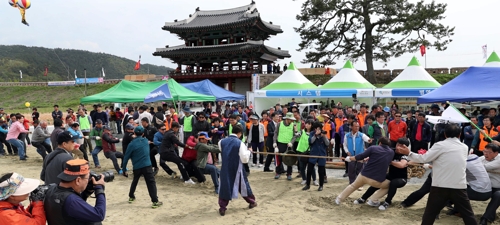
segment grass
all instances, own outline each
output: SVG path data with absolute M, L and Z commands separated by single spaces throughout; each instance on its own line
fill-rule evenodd
M 2 87 L 2 100 L 0 104 L 0 107 L 4 108 L 8 113 L 26 111 L 25 103 L 30 102 L 30 108 L 36 107 L 40 113 L 53 112 L 53 104 L 58 104 L 62 112 L 71 107 L 75 110 L 80 102 L 80 98 L 84 97 L 84 86 L 67 86 L 65 87 Z M 87 85 L 87 96 L 99 93 L 108 89 L 115 84 L 101 84 L 97 85 Z

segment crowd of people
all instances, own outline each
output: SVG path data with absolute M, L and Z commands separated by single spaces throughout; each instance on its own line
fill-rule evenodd
M 104 181 L 90 175 L 91 163 L 87 154 L 91 154 L 94 168 L 101 168 L 98 155 L 102 150 L 105 158 L 110 159 L 117 174 L 127 177 L 133 172 L 129 195 L 129 204 L 136 200 L 134 194 L 140 177 L 144 176 L 153 209 L 164 205 L 158 198 L 155 178 L 162 168 L 171 178 L 179 178 L 187 185 L 206 182 L 205 175 L 210 175 L 215 193 L 219 195 L 219 215 L 225 215 L 229 201 L 241 194 L 253 209 L 257 203 L 247 178 L 252 167 L 274 174 L 274 180 L 285 176 L 288 181 L 299 178 L 305 192 L 313 183 L 320 192 L 327 181 L 326 164 L 334 160 L 342 160 L 345 164 L 345 176 L 350 183 L 334 202 L 340 205 L 354 190 L 362 191 L 364 185 L 370 186 L 361 198 L 355 200 L 354 204 L 367 204 L 385 211 L 389 208 L 398 189 L 407 185 L 407 166 L 422 166 L 433 169 L 424 184 L 400 204 L 408 208 L 429 192 L 429 199 L 423 217 L 423 224 L 431 224 L 442 209 L 448 205 L 452 214 L 459 212 L 466 224 L 477 224 L 469 200 L 484 201 L 491 200 L 479 224 L 486 224 L 495 220 L 496 210 L 500 204 L 500 167 L 495 160 L 499 153 L 500 139 L 497 127 L 500 123 L 500 118 L 495 108 L 478 110 L 469 115 L 464 108 L 459 110 L 471 119 L 471 124 L 428 124 L 426 115 L 438 115 L 449 106 L 433 104 L 428 111 L 412 108 L 402 112 L 396 102 L 390 106 L 360 104 L 356 101 L 353 106 L 343 106 L 341 102 L 310 106 L 300 113 L 294 98 L 289 104 L 278 104 L 259 113 L 254 112 L 253 105 L 215 103 L 215 111 L 210 103 L 205 103 L 202 111 L 192 112 L 187 104 L 180 110 L 165 104 L 156 108 L 144 106 L 125 108 L 124 113 L 118 108 L 93 105 L 93 110 L 89 112 L 80 104 L 76 114 L 69 108 L 65 117 L 56 104 L 52 113 L 54 129 L 51 133 L 47 128 L 48 122 L 40 119 L 40 115 L 34 107 L 31 122 L 20 113 L 8 115 L 0 108 L 0 155 L 18 155 L 21 161 L 27 161 L 26 146 L 33 145 L 44 160 L 40 178 L 46 185 L 53 184 L 47 192 L 56 202 L 46 198 L 34 200 L 27 210 L 18 206 L 38 185 L 37 180 L 25 178 L 16 173 L 4 174 L 0 180 L 0 205 L 14 209 L 0 211 L 0 219 L 9 217 L 14 222 L 26 217 L 35 224 L 45 219 L 51 224 L 62 224 L 103 221 L 105 213 Z M 294 165 L 286 164 L 281 153 L 298 154 L 297 175 L 293 177 Z M 93 207 L 85 202 L 90 192 L 96 193 L 96 203 Z M 68 211 L 75 206 L 85 211 L 78 215 Z M 165 162 L 175 163 L 180 174 L 170 168 Z M 34 127 L 31 139 L 28 134 L 31 123 Z M 134 167 L 128 172 L 127 165 L 130 159 Z M 93 183 L 91 191 L 87 187 L 88 181 Z M 116 150 L 119 142 L 123 151 Z M 52 213 L 41 215 L 44 210 Z M 124 135 L 120 139 L 113 135 Z M 379 200 L 386 195 L 384 202 Z

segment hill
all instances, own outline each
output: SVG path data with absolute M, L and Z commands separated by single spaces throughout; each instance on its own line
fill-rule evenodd
M 74 71 L 76 68 L 78 77 L 83 77 L 83 69 L 87 69 L 87 77 L 98 77 L 103 67 L 105 71 L 106 78 L 111 79 L 123 79 L 125 74 L 144 74 L 148 73 L 148 67 L 150 74 L 162 75 L 166 74 L 173 69 L 163 66 L 159 66 L 148 64 L 141 64 L 141 68 L 138 72 L 133 70 L 136 61 L 113 55 L 104 53 L 97 53 L 83 50 L 63 49 L 52 49 L 40 47 L 30 47 L 18 45 L 0 45 L 0 78 L 2 82 L 15 82 L 20 80 L 19 71 L 21 70 L 23 74 L 23 81 L 59 81 L 63 80 L 74 79 Z M 49 72 L 48 77 L 44 77 L 44 72 L 46 66 Z

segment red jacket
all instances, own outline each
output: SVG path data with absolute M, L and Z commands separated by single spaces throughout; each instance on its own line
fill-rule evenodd
M 115 142 L 116 143 L 120 142 L 118 141 L 120 140 L 114 137 L 113 137 L 111 133 L 103 133 L 102 138 L 102 147 L 104 152 L 109 152 L 107 151 L 116 152 Z
M 185 147 L 182 155 L 182 159 L 186 160 L 186 161 L 190 162 L 197 159 L 197 150 L 193 149 L 196 145 L 195 138 L 194 136 L 190 136 L 186 142 L 186 147 Z
M 10 225 L 46 225 L 46 218 L 44 209 L 43 202 L 40 201 L 31 203 L 27 210 L 21 205 L 16 208 L 10 203 L 6 201 L 0 201 L 0 218 L 1 224 Z M 31 211 L 31 213 L 28 212 Z
M 400 121 L 398 124 L 394 119 L 393 121 L 389 122 L 388 127 L 388 132 L 390 136 L 390 140 L 393 141 L 397 141 L 399 138 L 406 137 L 407 127 L 406 123 L 404 121 Z

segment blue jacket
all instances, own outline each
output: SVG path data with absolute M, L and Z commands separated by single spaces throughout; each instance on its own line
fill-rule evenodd
M 162 133 L 158 131 L 158 133 L 157 131 L 154 135 L 154 137 L 153 141 L 155 146 L 160 146 L 162 142 L 164 134 L 162 134 Z
M 330 143 L 328 139 L 326 137 L 318 136 L 315 135 L 315 131 L 312 131 L 309 136 L 308 140 L 310 145 L 310 155 L 319 156 L 327 156 L 327 149 Z M 322 158 L 309 158 L 309 163 L 315 164 L 318 163 L 318 166 L 325 166 L 326 162 L 326 159 Z
M 425 142 L 430 142 L 431 140 L 432 133 L 430 125 L 426 122 L 425 121 L 422 127 L 422 141 Z M 415 123 L 413 129 L 412 128 L 411 140 L 413 141 L 417 139 L 415 139 L 419 122 Z
M 0 132 L 6 134 L 8 133 L 8 130 L 3 128 L 3 127 L 0 126 Z
M 76 143 L 77 139 L 79 139 L 83 138 L 80 133 L 80 132 L 75 131 L 72 127 L 69 127 L 67 131 L 68 131 L 72 134 L 70 135 L 73 135 L 73 139 Z
M 464 129 L 464 144 L 465 144 L 469 147 L 467 148 L 471 148 L 472 143 L 474 139 L 474 135 L 475 136 L 472 131 L 472 126 L 466 126 Z M 477 130 L 476 134 L 478 132 Z
M 126 152 L 123 159 L 122 164 L 123 171 L 126 171 L 126 167 L 129 159 L 131 159 L 133 167 L 133 170 L 141 169 L 145 167 L 151 166 L 150 153 L 149 145 L 147 139 L 143 137 L 137 137 L 131 141 L 126 150 Z
M 345 136 L 346 138 L 347 139 L 343 140 L 347 142 L 348 150 L 351 156 L 356 156 L 354 155 L 360 154 L 364 152 L 364 146 L 365 146 L 362 136 L 366 134 L 362 134 L 364 133 L 358 131 L 353 143 L 353 138 L 352 132 L 350 132 Z M 355 149 L 352 147 L 354 147 L 353 144 L 354 142 L 355 144 Z

